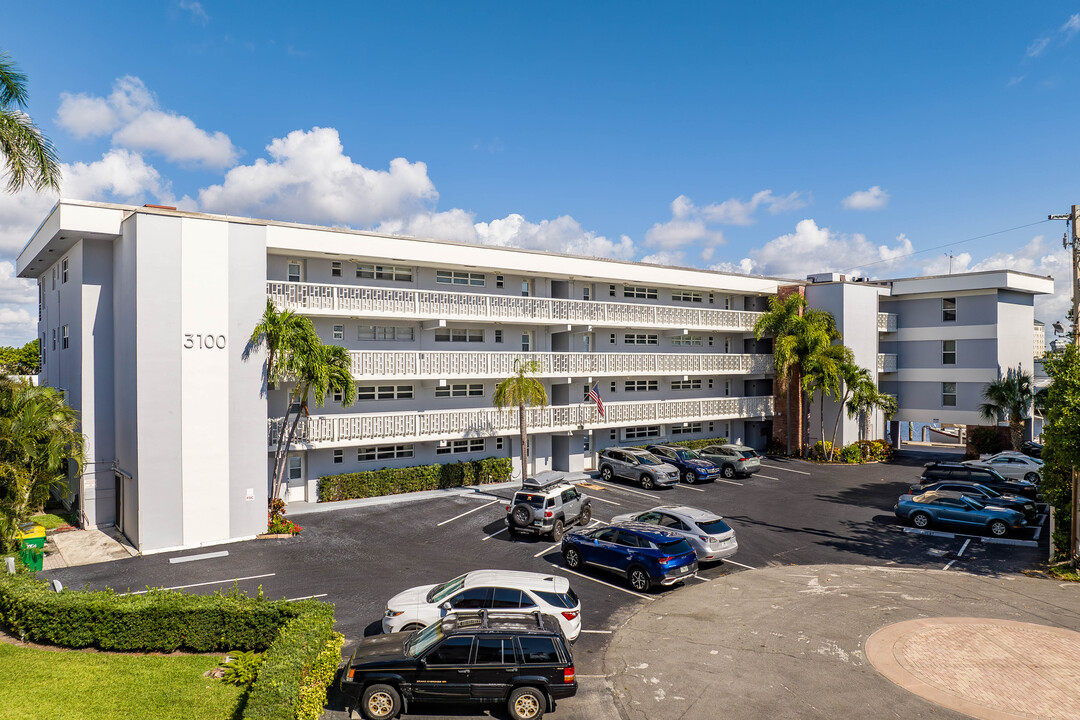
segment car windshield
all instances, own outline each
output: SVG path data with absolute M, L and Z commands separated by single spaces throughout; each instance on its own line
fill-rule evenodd
M 700 456 L 695 452 L 691 450 L 677 450 L 676 453 L 677 457 L 683 460 L 689 460 L 700 459 Z
M 643 453 L 633 455 L 644 465 L 653 466 L 662 464 L 662 460 L 650 453 Z
M 706 520 L 697 522 L 697 524 L 704 532 L 710 535 L 719 535 L 730 531 L 731 529 L 721 518 Z
M 565 593 L 560 593 L 535 591 L 535 594 L 550 605 L 567 609 L 571 609 L 577 606 L 579 602 L 578 598 L 571 588 Z
M 465 575 L 462 575 L 435 587 L 428 593 L 427 601 L 433 603 L 438 603 L 461 588 L 465 580 Z
M 692 551 L 692 549 L 686 540 L 680 539 L 674 541 L 664 542 L 658 542 L 657 545 L 660 551 L 665 555 L 678 555 Z
M 441 640 L 444 636 L 441 622 L 435 623 L 415 633 L 406 643 L 405 651 L 410 657 L 417 658 L 433 645 Z
M 738 451 L 738 454 L 745 458 L 751 458 L 758 457 L 757 451 L 753 450 L 746 450 L 742 451 Z
M 988 497 L 995 497 L 993 498 L 1001 497 L 1002 494 L 989 487 L 980 484 L 980 485 L 975 486 Z

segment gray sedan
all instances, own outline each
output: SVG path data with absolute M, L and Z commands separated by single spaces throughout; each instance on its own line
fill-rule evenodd
M 668 505 L 654 508 L 648 511 L 617 516 L 612 519 L 612 524 L 630 521 L 655 525 L 685 538 L 693 548 L 699 561 L 717 561 L 734 555 L 738 548 L 734 530 L 719 516 L 709 511 L 686 506 Z

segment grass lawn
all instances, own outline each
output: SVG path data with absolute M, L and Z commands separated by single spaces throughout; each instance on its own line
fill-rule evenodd
M 50 513 L 43 514 L 30 517 L 30 521 L 40 524 L 47 530 L 51 530 L 56 528 L 65 526 L 70 524 L 66 518 L 62 516 Z
M 199 655 L 163 657 L 33 649 L 0 643 L 0 666 L 6 679 L 0 686 L 0 718 L 55 718 L 97 720 L 127 720 L 131 718 L 198 718 L 202 720 L 227 720 L 233 716 L 243 691 L 238 688 L 201 675 L 219 664 L 220 657 Z

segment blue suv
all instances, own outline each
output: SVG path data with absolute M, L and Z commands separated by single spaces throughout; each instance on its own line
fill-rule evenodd
M 561 544 L 563 557 L 567 567 L 576 571 L 586 563 L 625 576 L 634 590 L 643 593 L 656 584 L 668 586 L 694 575 L 698 569 L 695 551 L 684 538 L 653 525 L 635 522 L 625 522 L 590 530 L 579 530 L 564 536 Z
M 715 480 L 720 477 L 721 469 L 714 463 L 701 457 L 695 451 L 681 447 L 662 445 L 650 445 L 646 449 L 669 464 L 677 468 L 683 481 L 688 484 L 693 484 L 698 481 Z

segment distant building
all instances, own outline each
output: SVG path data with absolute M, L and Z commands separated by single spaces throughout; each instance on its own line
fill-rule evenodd
M 1034 359 L 1042 358 L 1046 353 L 1046 347 L 1045 324 L 1037 319 L 1034 322 Z

